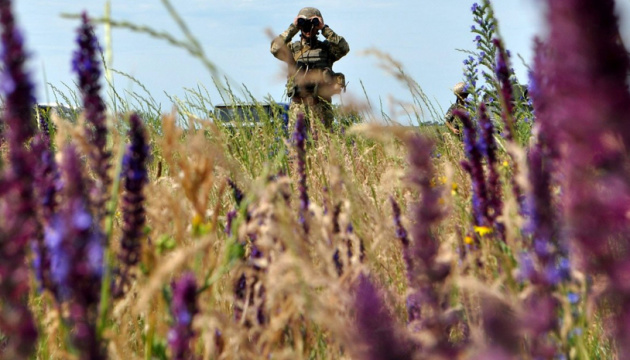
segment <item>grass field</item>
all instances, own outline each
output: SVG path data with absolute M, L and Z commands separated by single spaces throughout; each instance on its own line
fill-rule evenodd
M 386 119 L 378 122 L 369 106 L 335 106 L 336 123 L 330 132 L 314 120 L 309 130 L 301 116 L 285 131 L 279 118 L 262 117 L 260 127 L 229 126 L 212 120 L 213 105 L 200 89 L 177 101 L 177 111 L 162 115 L 153 101 L 139 95 L 131 106 L 109 84 L 89 17 L 82 17 L 77 51 L 72 55 L 77 77 L 76 94 L 53 89 L 58 100 L 84 109 L 76 121 L 53 114 L 34 126 L 32 88 L 24 68 L 25 48 L 8 1 L 0 1 L 3 53 L 4 109 L 0 130 L 0 359 L 620 359 L 630 358 L 630 217 L 630 93 L 628 89 L 629 57 L 619 38 L 611 0 L 549 0 L 549 34 L 538 42 L 527 95 L 514 74 L 489 1 L 485 0 L 471 8 L 472 35 L 478 46 L 465 55 L 462 77 L 471 93 L 465 108 L 456 113 L 460 135 L 433 121 L 442 117 L 415 82 L 397 68 L 414 97 L 419 125 L 401 127 Z M 266 102 L 250 97 L 233 103 Z M 103 100 L 106 92 L 112 93 L 113 103 Z M 585 23 L 604 24 L 596 29 L 585 27 Z

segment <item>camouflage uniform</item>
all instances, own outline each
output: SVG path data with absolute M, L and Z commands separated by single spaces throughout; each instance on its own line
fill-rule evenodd
M 271 53 L 277 58 L 285 62 L 289 65 L 287 88 L 287 94 L 291 99 L 291 104 L 289 108 L 289 125 L 293 127 L 298 113 L 303 112 L 308 119 L 319 119 L 326 128 L 331 128 L 334 116 L 331 103 L 332 95 L 339 93 L 345 86 L 345 79 L 332 71 L 333 63 L 349 53 L 349 46 L 345 39 L 337 34 L 326 24 L 321 31 L 326 40 L 322 41 L 317 39 L 317 29 L 310 39 L 302 36 L 299 41 L 291 42 L 292 38 L 301 30 L 293 22 L 290 27 L 271 42 Z M 318 9 L 308 7 L 300 10 L 298 17 L 309 19 L 316 17 L 322 18 Z
M 456 134 L 459 134 L 460 131 L 460 127 L 453 113 L 455 109 L 465 110 L 465 101 L 468 95 L 466 88 L 465 83 L 461 82 L 454 85 L 453 91 L 456 96 L 456 102 L 450 106 L 445 116 L 446 125 L 450 130 Z

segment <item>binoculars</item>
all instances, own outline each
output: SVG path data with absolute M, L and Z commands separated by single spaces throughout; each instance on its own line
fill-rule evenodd
M 298 18 L 297 24 L 299 28 L 305 31 L 310 31 L 313 27 L 317 27 L 321 24 L 318 18 L 308 19 L 302 18 Z

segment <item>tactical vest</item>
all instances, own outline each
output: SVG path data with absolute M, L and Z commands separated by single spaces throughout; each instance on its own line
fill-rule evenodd
M 340 73 L 333 73 L 332 68 L 333 62 L 330 55 L 329 47 L 320 42 L 317 43 L 314 48 L 297 41 L 294 46 L 293 53 L 297 72 L 289 77 L 287 84 L 287 95 L 292 98 L 295 96 L 301 97 L 308 96 L 322 96 L 329 99 L 331 95 L 340 93 L 342 89 L 345 90 L 345 76 Z
M 318 46 L 315 48 L 311 48 L 307 45 L 304 45 L 299 42 L 295 49 L 294 59 L 299 70 L 323 69 L 332 67 L 332 63 L 330 60 L 329 48 L 322 46 Z

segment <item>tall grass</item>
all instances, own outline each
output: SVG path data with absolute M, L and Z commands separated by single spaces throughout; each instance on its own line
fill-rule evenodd
M 204 87 L 186 90 L 185 98 L 172 98 L 177 110 L 165 115 L 148 92 L 121 94 L 100 75 L 104 61 L 91 28 L 94 20 L 81 16 L 82 41 L 75 55 L 79 89 L 54 90 L 56 96 L 85 110 L 76 122 L 52 115 L 51 133 L 30 128 L 30 100 L 21 67 L 22 49 L 3 36 L 5 71 L 26 87 L 10 90 L 2 120 L 0 206 L 5 215 L 0 222 L 0 350 L 3 358 L 20 359 L 250 359 L 625 359 L 627 338 L 627 310 L 627 193 L 625 124 L 630 96 L 624 74 L 629 69 L 626 51 L 609 35 L 617 28 L 610 1 L 580 0 L 549 1 L 550 38 L 540 40 L 530 86 L 533 105 L 517 91 L 519 82 L 510 69 L 509 45 L 502 41 L 489 0 L 471 8 L 476 49 L 467 51 L 462 75 L 472 89 L 467 111 L 456 111 L 464 131 L 461 137 L 432 122 L 442 114 L 398 63 L 381 53 L 375 53 L 410 90 L 417 108 L 408 114 L 417 127 L 372 122 L 371 104 L 335 107 L 336 123 L 332 131 L 317 127 L 317 137 L 308 132 L 300 115 L 295 128 L 285 129 L 278 110 L 268 117 L 261 110 L 271 99 L 256 99 L 245 89 L 239 97 L 228 82 L 218 85 L 224 105 L 253 105 L 262 116 L 256 127 L 238 119 L 228 124 L 215 119 L 214 103 Z M 214 68 L 188 30 L 184 41 L 145 27 L 110 20 L 110 24 L 160 37 L 200 58 L 211 72 Z M 3 34 L 17 30 L 9 20 L 10 1 L 0 1 Z M 573 45 L 583 50 L 574 63 L 565 64 L 561 55 L 571 53 Z M 589 22 L 610 24 L 598 33 L 580 31 Z M 602 86 L 608 97 L 595 97 L 585 84 Z M 101 83 L 110 86 L 111 102 L 101 100 Z M 569 122 L 578 115 L 590 134 Z M 615 76 L 595 71 L 612 68 Z M 176 16 L 174 8 L 165 0 L 169 12 Z

